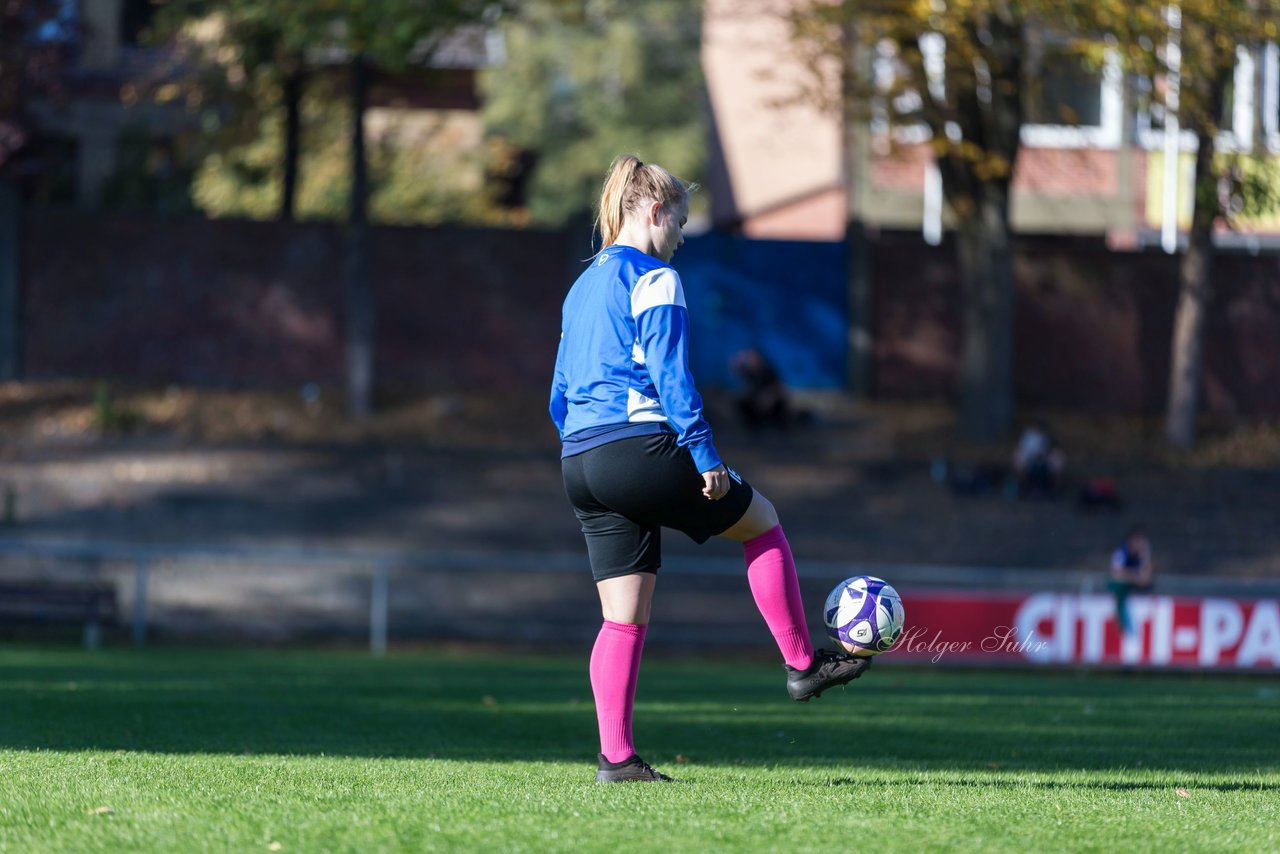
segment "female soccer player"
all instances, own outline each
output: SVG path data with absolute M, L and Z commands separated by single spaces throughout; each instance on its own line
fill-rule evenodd
M 601 194 L 597 224 L 603 247 L 566 295 L 549 409 L 563 442 L 562 465 L 566 490 L 584 533 L 604 618 L 588 667 L 597 711 L 601 748 L 596 779 L 601 782 L 670 781 L 637 757 L 632 740 L 632 711 L 640 661 L 660 559 L 661 527 L 678 529 L 700 544 L 717 535 L 743 543 L 750 590 L 784 657 L 789 696 L 802 702 L 862 675 L 871 661 L 811 647 L 792 554 L 773 505 L 719 459 L 688 366 L 688 319 L 681 279 L 669 263 L 682 241 L 691 187 L 659 166 L 628 155 L 615 159 Z

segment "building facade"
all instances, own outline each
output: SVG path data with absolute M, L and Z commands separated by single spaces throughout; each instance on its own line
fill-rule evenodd
M 116 187 L 131 180 L 153 181 L 192 167 L 183 151 L 183 136 L 204 134 L 224 120 L 224 105 L 191 102 L 183 96 L 183 82 L 192 72 L 192 52 L 170 44 L 156 44 L 148 37 L 159 6 L 152 0 L 58 0 L 55 17 L 34 23 L 28 39 L 59 46 L 66 63 L 63 86 L 57 96 L 34 99 L 26 108 L 37 131 L 31 145 L 41 163 L 25 179 L 26 195 L 34 201 L 88 210 L 122 206 L 112 202 Z M 389 139 L 389 144 L 416 149 L 448 179 L 478 190 L 484 177 L 475 159 L 467 156 L 483 143 L 476 70 L 501 61 L 502 40 L 484 27 L 462 28 L 436 47 L 428 63 L 398 75 L 373 74 L 364 126 L 371 145 Z M 341 74 L 349 57 L 319 48 L 308 60 L 310 78 Z M 175 197 L 187 195 L 186 180 L 175 176 Z M 340 81 L 332 88 L 344 92 Z
M 871 228 L 921 231 L 934 243 L 949 224 L 924 127 L 889 123 L 883 104 L 848 120 L 838 109 L 823 109 L 801 92 L 812 79 L 791 43 L 787 0 L 746 3 L 706 0 L 703 57 L 713 131 L 711 180 L 713 224 L 760 238 L 826 240 L 843 237 L 846 217 L 857 214 Z M 1011 222 L 1018 233 L 1096 236 L 1118 249 L 1158 244 L 1171 219 L 1181 231 L 1190 225 L 1195 138 L 1189 131 L 1166 135 L 1155 83 L 1124 73 L 1114 52 L 1097 71 L 1084 70 L 1078 58 L 1049 41 L 1037 94 L 1029 100 L 1015 174 Z M 1219 150 L 1261 152 L 1280 159 L 1280 50 L 1269 44 L 1238 52 L 1229 108 L 1217 143 Z M 1242 220 L 1216 236 L 1220 243 L 1254 249 L 1280 245 L 1280 215 Z M 893 76 L 893 49 L 882 43 L 869 63 L 876 81 Z M 1166 170 L 1165 153 L 1176 154 L 1176 166 Z

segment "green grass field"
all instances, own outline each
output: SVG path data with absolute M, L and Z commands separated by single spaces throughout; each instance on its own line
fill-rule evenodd
M 645 661 L 635 726 L 641 755 L 684 781 L 681 785 L 598 786 L 593 781 L 596 734 L 584 659 L 403 654 L 376 661 L 354 652 L 0 650 L 0 851 L 381 851 L 853 850 L 878 852 L 928 850 L 1280 850 L 1280 688 L 1275 680 L 914 670 L 885 663 L 851 688 L 803 706 L 785 698 L 780 667 L 755 663 Z

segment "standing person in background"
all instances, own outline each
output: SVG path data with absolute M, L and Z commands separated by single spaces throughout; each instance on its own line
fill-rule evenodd
M 1135 524 L 1129 530 L 1120 546 L 1112 554 L 1108 587 L 1115 597 L 1117 623 L 1125 635 L 1132 633 L 1132 626 L 1127 607 L 1128 596 L 1134 591 L 1149 591 L 1153 584 L 1153 567 L 1150 542 L 1143 525 Z
M 871 660 L 811 647 L 792 553 L 771 502 L 721 462 L 688 366 L 688 315 L 681 279 L 669 262 L 682 242 L 691 187 L 658 165 L 627 155 L 615 159 L 603 188 L 597 221 L 603 247 L 566 295 L 549 408 L 563 443 L 562 466 L 566 492 L 582 525 L 604 620 L 591 656 L 589 669 L 600 734 L 597 782 L 671 781 L 635 754 L 631 714 L 660 558 L 661 528 L 674 528 L 701 544 L 716 535 L 743 543 L 747 578 L 756 603 L 785 660 L 787 691 L 794 700 L 806 701 L 862 675 Z

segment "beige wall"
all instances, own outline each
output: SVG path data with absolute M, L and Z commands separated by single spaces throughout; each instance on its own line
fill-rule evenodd
M 791 50 L 784 14 L 787 0 L 705 0 L 702 60 L 720 150 L 711 152 L 721 163 L 713 163 L 711 184 L 713 221 L 718 225 L 742 225 L 748 233 L 761 238 L 839 237 L 844 231 L 840 144 L 841 129 L 837 116 L 805 103 L 780 106 L 776 102 L 792 99 L 804 74 Z
M 820 240 L 839 240 L 844 238 L 846 202 L 846 195 L 842 189 L 833 188 L 771 210 L 764 211 L 743 220 L 741 230 L 747 236 L 760 239 Z

